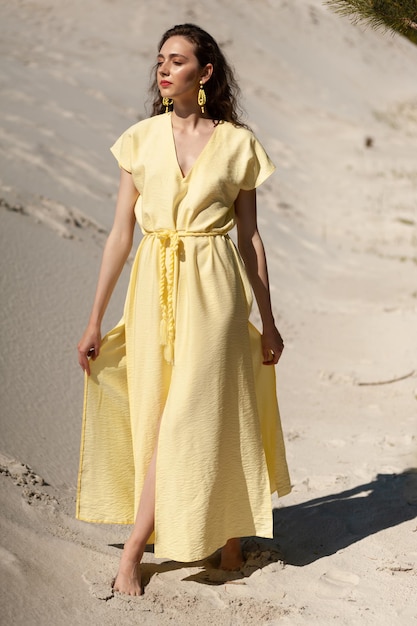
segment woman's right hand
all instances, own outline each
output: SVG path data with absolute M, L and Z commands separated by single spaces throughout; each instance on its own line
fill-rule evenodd
M 89 358 L 95 359 L 99 355 L 101 343 L 101 332 L 99 327 L 93 326 L 88 326 L 78 344 L 78 361 L 83 371 L 90 375 L 90 371 Z

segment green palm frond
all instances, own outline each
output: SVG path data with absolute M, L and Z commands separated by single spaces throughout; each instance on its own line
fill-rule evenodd
M 398 32 L 407 36 L 414 35 L 417 30 L 417 0 L 327 0 L 325 3 L 337 13 L 351 18 L 354 24 L 362 22 L 366 23 L 375 29 L 392 30 Z

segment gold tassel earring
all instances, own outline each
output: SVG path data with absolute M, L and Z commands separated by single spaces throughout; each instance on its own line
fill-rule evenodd
M 206 104 L 206 96 L 202 80 L 200 80 L 200 86 L 198 94 L 198 104 L 201 108 L 201 112 L 204 113 L 205 111 L 204 105 Z
M 165 113 L 168 113 L 169 111 L 169 107 L 173 104 L 173 100 L 167 97 L 163 97 L 162 102 L 163 106 L 165 106 Z

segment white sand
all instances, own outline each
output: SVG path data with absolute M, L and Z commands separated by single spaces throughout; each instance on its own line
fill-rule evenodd
M 141 2 L 23 0 L 0 4 L 1 98 L 0 173 L 3 324 L 1 358 L 2 378 L 0 516 L 0 585 L 1 623 L 17 625 L 210 624 L 222 625 L 273 624 L 409 625 L 417 621 L 417 477 L 417 433 L 417 48 L 401 38 L 362 30 L 329 12 L 318 0 L 196 3 L 185 0 Z M 146 595 L 138 600 L 112 596 L 110 584 L 128 528 L 85 525 L 73 519 L 83 384 L 74 349 L 91 307 L 103 240 L 112 220 L 118 173 L 108 147 L 126 127 L 143 115 L 149 74 L 159 37 L 168 26 L 185 21 L 200 23 L 220 41 L 239 74 L 249 121 L 280 169 L 259 191 L 259 220 L 268 254 L 275 313 L 287 343 L 278 371 L 280 400 L 294 492 L 274 506 L 276 540 L 244 542 L 249 557 L 243 577 L 222 577 L 211 563 L 188 566 L 156 560 L 146 554 Z M 105 330 L 121 315 L 128 274 L 127 267 L 108 311 Z

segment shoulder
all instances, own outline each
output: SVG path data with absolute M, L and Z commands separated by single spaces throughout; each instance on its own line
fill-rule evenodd
M 226 142 L 230 145 L 251 148 L 257 143 L 257 139 L 252 131 L 246 127 L 233 125 L 233 123 L 224 121 L 218 124 L 221 136 L 225 142 Z
M 275 168 L 262 145 L 255 136 L 253 132 L 247 128 L 236 126 L 229 122 L 224 122 L 219 124 L 222 142 L 225 147 L 222 151 L 229 160 L 229 164 L 228 173 L 233 172 L 233 176 L 236 183 L 240 189 L 249 190 L 256 188 L 273 172 Z
M 248 128 L 241 126 L 237 126 L 230 122 L 221 122 L 218 126 L 220 133 L 219 132 L 222 141 L 233 149 L 240 151 L 241 154 L 246 156 L 250 153 L 256 152 L 260 149 L 264 148 L 253 132 Z
M 243 141 L 247 141 L 254 137 L 252 131 L 247 128 L 243 126 L 238 126 L 228 121 L 222 121 L 218 123 L 218 127 L 221 128 L 221 132 L 237 140 Z
M 134 124 L 127 128 L 123 134 L 134 136 L 140 136 L 145 135 L 149 132 L 162 126 L 163 120 L 163 114 L 144 119 Z

